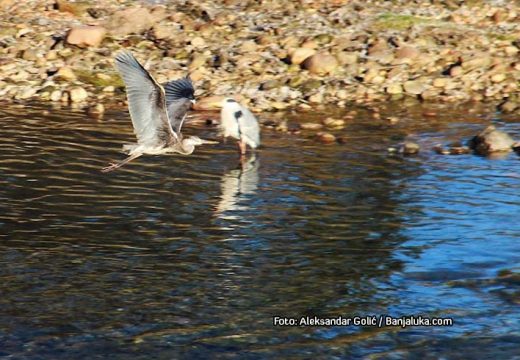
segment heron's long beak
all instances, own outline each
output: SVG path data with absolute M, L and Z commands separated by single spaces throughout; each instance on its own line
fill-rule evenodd
M 217 144 L 220 142 L 216 141 L 210 140 L 201 139 L 202 144 Z

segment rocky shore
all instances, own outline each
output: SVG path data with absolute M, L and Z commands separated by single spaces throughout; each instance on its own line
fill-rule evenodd
M 220 98 L 227 95 L 238 95 L 239 99 L 256 111 L 295 109 L 304 110 L 325 105 L 347 107 L 350 102 L 371 103 L 408 98 L 442 102 L 493 101 L 502 111 L 511 112 L 520 109 L 520 5 L 513 1 L 348 1 L 344 0 L 258 1 L 235 0 L 203 1 L 30 0 L 24 1 L 0 0 L 0 98 L 9 101 L 36 100 L 96 106 L 102 112 L 104 104 L 124 101 L 123 84 L 113 66 L 114 55 L 123 48 L 132 51 L 160 82 L 190 74 L 196 85 L 199 102 L 196 109 L 205 110 L 215 108 Z

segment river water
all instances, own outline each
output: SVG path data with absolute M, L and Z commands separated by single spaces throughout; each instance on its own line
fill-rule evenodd
M 193 156 L 145 156 L 108 175 L 98 171 L 109 162 L 123 159 L 121 144 L 134 141 L 128 116 L 124 109 L 108 112 L 103 120 L 92 119 L 77 109 L 3 105 L 0 114 L 0 359 L 61 359 L 286 358 L 447 359 L 520 358 L 520 157 L 514 153 L 493 159 L 474 155 L 442 156 L 430 151 L 435 143 L 467 139 L 491 122 L 520 139 L 520 118 L 506 118 L 488 109 L 471 109 L 467 106 L 388 108 L 384 111 L 402 120 L 396 125 L 373 119 L 363 108 L 340 134 L 345 144 L 321 145 L 303 134 L 287 135 L 267 130 L 263 132 L 264 147 L 241 168 L 232 142 L 199 148 Z M 273 315 L 298 319 L 303 316 L 352 318 L 383 315 L 395 317 L 412 316 L 453 319 L 453 326 L 273 326 Z M 415 157 L 389 156 L 386 149 L 406 138 L 418 142 L 423 150 Z M 186 131 L 208 138 L 215 137 L 215 127 L 193 124 Z M 302 114 L 286 114 L 290 124 Z M 214 118 L 217 114 L 201 114 L 199 119 Z M 436 116 L 424 117 L 425 110 L 437 112 Z

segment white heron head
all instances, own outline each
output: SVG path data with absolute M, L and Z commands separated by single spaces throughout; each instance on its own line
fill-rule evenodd
M 222 108 L 229 109 L 240 109 L 240 105 L 235 99 L 231 98 L 226 98 L 222 100 Z
M 200 145 L 207 144 L 218 144 L 218 142 L 216 141 L 202 139 L 196 136 L 191 136 L 182 140 L 182 148 L 185 154 L 190 154 L 194 152 L 195 147 Z

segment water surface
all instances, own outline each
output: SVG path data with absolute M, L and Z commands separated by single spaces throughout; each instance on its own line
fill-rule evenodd
M 289 136 L 265 129 L 263 136 L 264 147 L 241 167 L 232 142 L 197 149 L 193 156 L 146 156 L 108 175 L 98 171 L 109 162 L 123 159 L 121 144 L 134 141 L 126 111 L 109 111 L 103 120 L 91 119 L 81 111 L 37 106 L 3 106 L 0 113 L 0 357 L 51 359 L 91 358 L 132 359 L 213 358 L 365 358 L 369 359 L 406 358 L 428 359 L 520 358 L 520 280 L 520 221 L 520 157 L 513 153 L 494 159 L 472 155 L 442 156 L 429 151 L 435 143 L 466 139 L 492 122 L 520 139 L 520 123 L 485 109 L 470 113 L 466 107 L 434 108 L 438 115 L 425 117 L 423 107 L 387 109 L 388 114 L 402 119 L 395 127 L 361 110 L 341 133 L 346 143 L 324 146 L 302 134 Z M 382 315 L 452 317 L 453 327 L 273 327 L 273 317 Z M 424 150 L 416 157 L 388 156 L 386 148 L 406 138 L 419 142 Z M 192 125 L 186 131 L 210 138 L 215 136 L 215 128 Z M 287 114 L 290 123 L 303 115 Z

